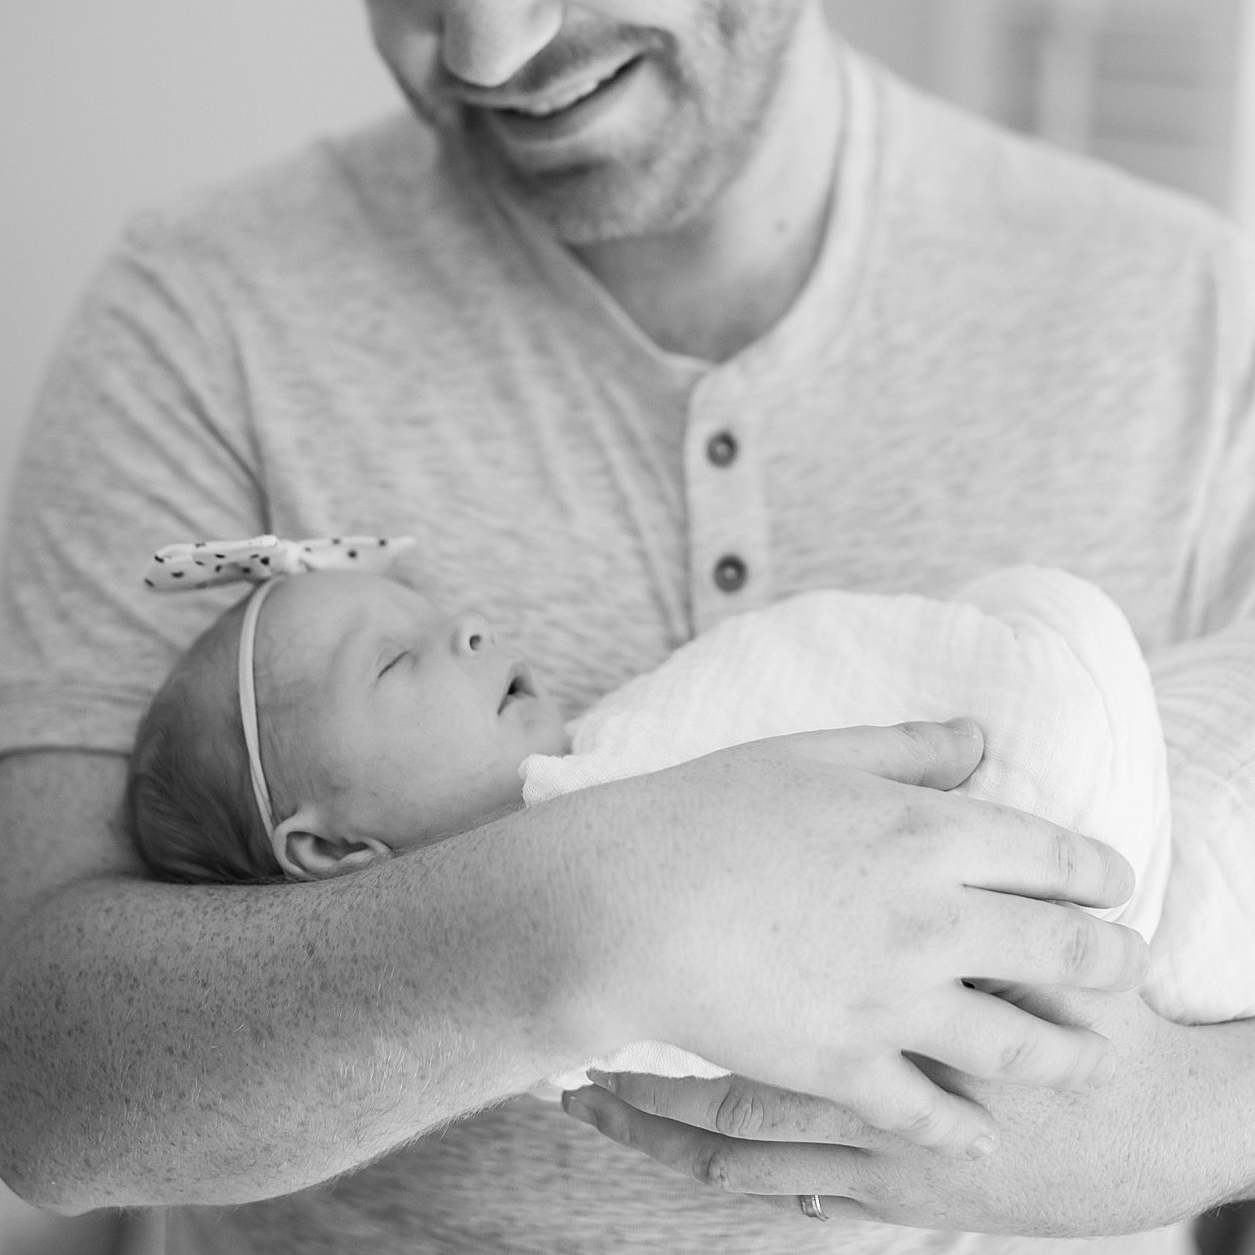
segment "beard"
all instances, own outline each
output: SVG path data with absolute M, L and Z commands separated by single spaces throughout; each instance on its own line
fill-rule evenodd
M 760 144 L 785 74 L 790 45 L 806 0 L 702 0 L 679 31 L 607 23 L 575 10 L 557 36 L 510 79 L 511 88 L 527 94 L 579 71 L 580 67 L 633 58 L 638 64 L 624 72 L 649 75 L 647 86 L 661 101 L 658 124 L 619 132 L 579 157 L 556 163 L 521 160 L 495 131 L 490 110 L 459 104 L 449 87 L 454 82 L 437 64 L 424 84 L 400 83 L 413 108 L 466 154 L 486 186 L 543 222 L 560 241 L 577 247 L 673 232 L 701 218 L 744 168 Z

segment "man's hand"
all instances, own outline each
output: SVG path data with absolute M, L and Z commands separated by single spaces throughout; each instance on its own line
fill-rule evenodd
M 975 1163 L 943 1158 L 879 1131 L 831 1103 L 738 1078 L 673 1080 L 624 1074 L 599 1079 L 608 1088 L 590 1087 L 565 1096 L 566 1110 L 602 1133 L 710 1186 L 749 1195 L 797 1212 L 797 1195 L 820 1194 L 827 1215 L 926 1227 L 1062 1237 L 1134 1232 L 1169 1224 L 1249 1191 L 1255 1168 L 1238 1178 L 1222 1161 L 1242 1162 L 1241 1146 L 1254 1143 L 1255 1111 L 1226 1109 L 1218 1119 L 1219 1095 L 1234 1094 L 1237 1075 L 1250 1071 L 1248 1024 L 1189 1029 L 1169 1024 L 1150 1011 L 1136 994 L 1104 995 L 1056 991 L 1022 994 L 1025 1007 L 1091 1026 L 1114 1040 L 1118 1067 L 1111 1084 L 1087 1095 L 984 1085 L 932 1067 L 933 1075 L 989 1107 L 1003 1131 L 999 1152 Z
M 619 876 L 613 897 L 597 900 L 587 919 L 593 955 L 615 955 L 612 969 L 591 973 L 586 1041 L 601 1031 L 599 1054 L 633 1039 L 672 1041 L 732 1071 L 837 1101 L 866 1123 L 956 1156 L 979 1158 L 995 1146 L 997 1127 L 980 1104 L 940 1089 L 912 1060 L 921 1055 L 975 1076 L 1086 1092 L 1108 1079 L 1113 1065 L 1106 1039 L 1087 1029 L 1050 1023 L 964 982 L 975 979 L 1120 990 L 1135 987 L 1146 969 L 1146 947 L 1137 935 L 1052 899 L 1092 906 L 1116 906 L 1132 891 L 1132 872 L 1112 850 L 1026 814 L 942 792 L 968 777 L 983 749 L 975 726 L 918 725 L 802 734 L 734 748 L 656 775 L 610 787 L 648 830 L 613 856 Z M 652 830 L 682 838 L 651 840 Z M 640 806 L 646 789 L 654 810 Z

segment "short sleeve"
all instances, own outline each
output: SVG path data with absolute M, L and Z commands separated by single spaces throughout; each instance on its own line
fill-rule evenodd
M 231 589 L 191 596 L 159 596 L 144 589 L 141 573 L 152 550 L 172 541 L 215 535 L 251 535 L 265 530 L 239 349 L 232 341 L 220 305 L 200 279 L 195 249 L 155 217 L 137 219 L 87 292 L 62 339 L 36 403 L 16 477 L 0 593 L 0 753 L 44 747 L 126 752 L 139 715 L 179 651 L 239 592 Z

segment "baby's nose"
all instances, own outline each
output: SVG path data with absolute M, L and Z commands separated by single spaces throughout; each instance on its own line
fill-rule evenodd
M 454 646 L 458 653 L 471 654 L 496 643 L 495 632 L 486 617 L 478 612 L 466 612 L 457 618 L 454 629 Z

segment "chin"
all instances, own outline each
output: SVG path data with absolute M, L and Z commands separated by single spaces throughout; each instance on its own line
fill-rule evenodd
M 582 164 L 551 168 L 523 169 L 507 160 L 484 129 L 471 124 L 463 130 L 463 141 L 485 179 L 507 199 L 544 224 L 559 241 L 576 248 L 672 233 L 700 217 L 712 205 L 727 182 L 713 167 L 713 161 L 683 156 L 683 145 L 673 136 L 667 151 L 610 154 Z
M 533 744 L 529 753 L 557 756 L 565 756 L 571 752 L 571 742 L 565 728 L 559 722 L 554 726 L 536 729 L 538 735 L 533 738 Z
M 675 233 L 698 218 L 706 204 L 683 191 L 667 198 L 652 191 L 645 183 L 619 187 L 630 182 L 630 176 L 594 180 L 572 175 L 560 180 L 546 180 L 546 186 L 538 188 L 534 180 L 509 179 L 505 188 L 514 201 L 545 225 L 558 240 L 574 249 Z

